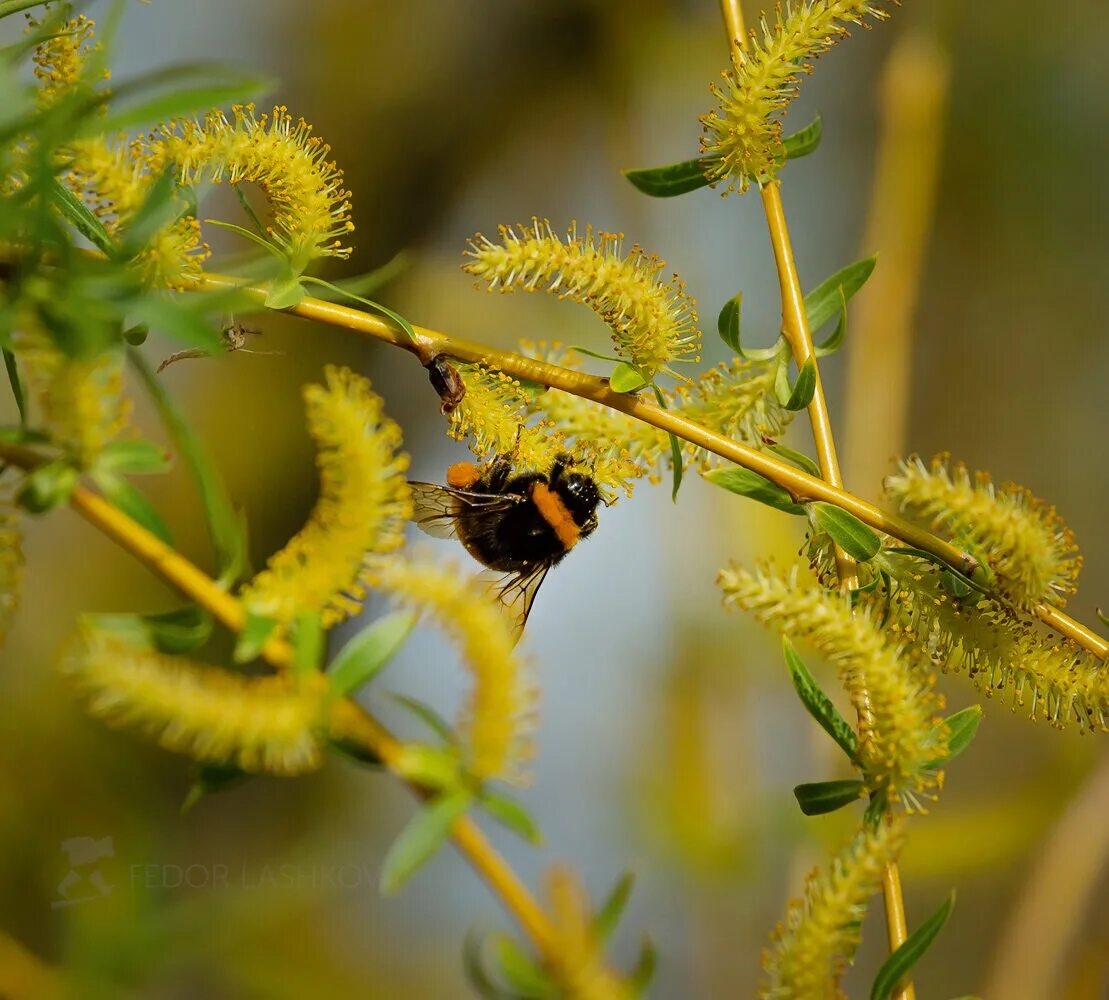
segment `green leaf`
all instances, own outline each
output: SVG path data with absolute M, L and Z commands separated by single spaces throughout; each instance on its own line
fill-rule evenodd
M 212 323 L 199 312 L 184 308 L 179 300 L 152 291 L 136 300 L 129 308 L 129 313 L 136 323 L 161 332 L 188 345 L 199 347 L 212 353 L 221 353 L 225 348 L 220 332 L 215 329 Z
M 294 272 L 289 272 L 271 283 L 265 299 L 265 306 L 270 309 L 281 310 L 292 308 L 300 304 L 306 296 L 306 292 L 298 276 Z
M 879 535 L 853 515 L 842 509 L 821 501 L 806 504 L 812 525 L 816 531 L 827 533 L 842 550 L 858 561 L 865 562 L 875 557 L 882 546 Z
M 50 193 L 56 208 L 76 229 L 100 250 L 109 256 L 114 256 L 116 251 L 114 243 L 100 220 L 77 195 L 63 185 L 55 178 L 50 183 Z
M 629 975 L 628 984 L 634 996 L 643 996 L 650 986 L 657 968 L 657 952 L 650 938 L 645 938 L 637 963 Z
M 780 354 L 785 341 L 780 337 L 774 345 L 768 348 L 745 348 L 742 343 L 741 332 L 741 317 L 742 293 L 740 292 L 726 302 L 718 315 L 717 326 L 719 334 L 724 343 L 746 360 L 759 361 L 771 359 Z
M 804 304 L 808 319 L 810 330 L 815 331 L 840 311 L 842 302 L 849 300 L 862 288 L 874 270 L 877 260 L 877 255 L 854 262 L 838 271 L 824 281 L 804 297 Z
M 323 286 L 315 296 L 325 301 L 331 301 L 356 295 L 360 297 L 370 295 L 391 282 L 411 267 L 413 255 L 409 251 L 401 250 L 380 267 L 360 275 L 334 282 L 338 291 L 334 291 Z
M 240 183 L 233 183 L 232 188 L 240 205 L 250 221 L 259 237 L 265 238 L 265 228 L 250 202 Z
M 187 814 L 204 797 L 210 794 L 226 791 L 244 782 L 251 775 L 233 764 L 201 764 L 198 769 L 196 777 L 181 805 L 181 815 Z
M 947 729 L 947 751 L 945 755 L 937 758 L 924 765 L 924 769 L 933 769 L 945 765 L 961 753 L 969 745 L 976 735 L 983 713 L 981 705 L 972 705 L 949 716 L 933 730 L 932 739 L 938 741 L 945 728 Z
M 841 300 L 841 307 L 838 321 L 834 331 L 824 342 L 814 347 L 814 352 L 817 357 L 823 357 L 833 354 L 841 346 L 845 339 L 847 326 L 847 315 L 846 300 L 842 286 L 838 289 Z
M 402 694 L 390 693 L 390 699 L 414 715 L 447 744 L 454 745 L 457 739 L 451 727 L 442 716 L 429 706 L 414 698 Z
M 490 976 L 485 966 L 484 948 L 485 938 L 478 932 L 471 930 L 466 933 L 463 949 L 463 961 L 465 973 L 470 984 L 479 995 L 487 1000 L 534 1000 L 534 998 L 523 998 L 516 994 L 508 992 L 495 983 Z
M 618 393 L 628 393 L 636 391 L 647 385 L 648 381 L 639 370 L 622 361 L 614 368 L 609 377 L 609 386 Z
M 125 478 L 95 466 L 90 472 L 90 476 L 107 499 L 120 510 L 168 545 L 173 545 L 172 535 L 152 502 L 147 497 Z
M 731 492 L 748 497 L 776 509 L 792 514 L 801 514 L 805 512 L 805 508 L 797 503 L 786 489 L 751 470 L 738 466 L 716 468 L 703 474 L 705 479 Z
M 428 746 L 421 744 L 410 743 L 401 745 L 389 767 L 395 773 L 424 788 L 441 791 L 457 789 L 460 785 L 461 775 L 459 760 L 455 750 Z
M 196 605 L 187 605 L 167 612 L 142 615 L 142 620 L 150 640 L 156 648 L 165 653 L 177 655 L 191 652 L 203 645 L 211 635 L 213 624 L 212 616 L 204 609 Z
M 166 226 L 180 218 L 184 210 L 182 202 L 175 197 L 178 189 L 176 165 L 171 163 L 164 168 L 149 190 L 145 199 L 128 221 L 119 241 L 118 254 L 125 259 L 130 259 L 143 250 L 152 236 Z
M 793 788 L 794 794 L 802 812 L 808 816 L 821 815 L 835 811 L 857 800 L 865 794 L 866 786 L 862 781 L 851 779 L 799 784 Z
M 122 337 L 128 345 L 135 347 L 140 346 L 148 340 L 149 332 L 148 327 L 140 324 L 124 330 Z
M 302 676 L 319 671 L 324 657 L 326 640 L 319 614 L 313 611 L 301 611 L 297 615 L 292 633 L 293 657 L 293 673 L 298 676 Z
M 407 611 L 397 611 L 376 620 L 349 640 L 333 659 L 328 669 L 332 689 L 341 695 L 348 695 L 355 692 L 373 680 L 403 645 L 417 620 L 417 615 Z
M 302 281 L 309 282 L 329 289 L 339 294 L 343 297 L 363 304 L 393 320 L 410 339 L 414 343 L 419 342 L 414 328 L 408 320 L 394 311 L 375 301 L 353 293 L 333 283 L 311 276 L 302 276 Z
M 595 915 L 592 924 L 593 932 L 598 942 L 603 943 L 610 939 L 625 911 L 635 885 L 635 873 L 629 870 L 620 877 L 613 887 L 605 901 Z
M 521 996 L 534 1000 L 557 997 L 559 993 L 556 987 L 536 963 L 513 938 L 506 934 L 497 934 L 492 939 L 494 951 L 501 972 L 507 984 Z
M 615 355 L 606 355 L 580 345 L 570 345 L 568 350 L 576 352 L 597 359 L 613 362 L 618 364 L 622 362 L 622 359 Z
M 243 627 L 237 637 L 233 657 L 235 663 L 245 663 L 257 658 L 262 649 L 273 634 L 278 624 L 276 620 L 266 616 L 256 614 L 248 609 Z
M 489 789 L 483 789 L 479 796 L 479 802 L 482 807 L 492 818 L 530 843 L 538 845 L 542 842 L 542 834 L 534 820 L 524 806 L 507 796 Z
M 817 371 L 814 359 L 810 357 L 804 363 L 799 371 L 797 379 L 785 399 L 779 385 L 779 402 L 788 410 L 795 412 L 805 409 L 812 401 L 815 391 L 817 376 Z M 779 371 L 785 371 L 783 367 Z
M 14 354 L 6 346 L 3 350 L 3 359 L 15 402 L 19 413 L 21 427 L 25 427 L 27 421 L 26 398 L 23 382 L 18 369 L 18 364 Z
M 660 167 L 632 169 L 623 171 L 624 175 L 638 190 L 652 197 L 672 197 L 693 191 L 712 183 L 720 177 L 719 161 L 712 157 L 702 157 Z
M 795 159 L 809 155 L 817 149 L 822 139 L 822 117 L 818 114 L 811 123 L 798 131 L 784 138 L 782 142 L 786 160 Z
M 814 477 L 820 478 L 820 469 L 816 462 L 807 455 L 781 444 L 766 445 L 766 450 L 780 456 Z
M 94 122 L 97 134 L 111 134 L 151 123 L 164 121 L 232 103 L 242 103 L 273 88 L 273 81 L 262 76 L 244 74 L 234 67 L 212 63 L 194 63 L 185 65 L 167 67 L 135 78 L 113 87 L 111 110 L 107 116 Z M 166 86 L 165 92 L 150 95 L 150 89 Z M 127 103 L 132 94 L 139 95 L 139 100 L 127 107 Z
M 1109 617 L 1099 608 L 1095 608 L 1095 612 L 1099 620 L 1105 625 L 1109 626 Z
M 905 979 L 914 965 L 927 950 L 949 918 L 955 904 L 955 894 L 953 890 L 941 907 L 907 938 L 883 963 L 876 976 L 870 995 L 872 1000 L 888 1000 Z
M 870 830 L 875 830 L 883 820 L 889 810 L 889 796 L 887 787 L 882 787 L 873 793 L 864 814 L 864 823 Z
M 288 267 L 288 260 L 285 251 L 263 235 L 255 233 L 239 225 L 212 218 L 206 218 L 204 223 L 233 232 L 254 243 L 266 251 L 284 265 Z
M 678 494 L 684 476 L 684 459 L 681 445 L 676 435 L 668 431 L 667 433 L 671 452 L 672 474 L 672 502 L 676 502 Z M 662 409 L 666 409 L 667 405 L 665 397 L 660 389 L 652 383 L 652 387 L 658 404 Z
M 434 799 L 411 820 L 391 846 L 383 863 L 380 879 L 380 890 L 383 895 L 392 895 L 423 865 L 433 856 L 449 835 L 454 822 L 464 814 L 474 799 L 468 790 L 457 790 Z
M 891 546 L 883 549 L 883 555 L 907 556 L 922 559 L 938 567 L 941 571 L 941 581 L 950 594 L 955 592 L 954 580 L 960 583 L 959 591 L 964 587 L 982 594 L 989 595 L 989 590 L 978 582 L 948 564 L 934 554 L 918 548 L 907 546 Z M 944 580 L 942 573 L 949 573 L 951 580 Z
M 112 473 L 143 474 L 156 474 L 168 472 L 171 467 L 170 457 L 164 448 L 152 442 L 136 439 L 115 441 L 107 444 L 97 457 L 95 464 L 97 468 Z
M 199 437 L 193 430 L 183 412 L 176 405 L 139 351 L 130 350 L 129 360 L 157 407 L 163 424 L 192 475 L 199 493 L 207 527 L 215 554 L 221 585 L 230 586 L 246 574 L 249 567 L 247 541 L 242 522 L 236 513 L 216 467 Z
M 793 684 L 802 702 L 811 715 L 844 751 L 850 759 L 854 760 L 857 750 L 857 735 L 813 677 L 787 637 L 783 639 L 783 651 Z

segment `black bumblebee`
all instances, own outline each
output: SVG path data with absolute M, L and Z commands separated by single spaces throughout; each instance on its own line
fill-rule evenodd
M 539 587 L 550 568 L 558 563 L 581 540 L 597 529 L 597 510 L 602 498 L 594 479 L 582 473 L 568 471 L 573 458 L 559 454 L 548 473 L 516 473 L 510 456 L 501 455 L 482 470 L 470 462 L 455 463 L 448 469 L 446 486 L 412 481 L 415 523 L 428 534 L 443 538 L 458 538 L 472 556 L 488 568 L 481 576 L 507 611 L 517 637 L 521 633 Z

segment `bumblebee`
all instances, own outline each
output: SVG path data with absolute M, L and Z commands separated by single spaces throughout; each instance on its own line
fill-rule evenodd
M 516 472 L 510 457 L 504 454 L 482 469 L 467 461 L 449 466 L 446 485 L 412 482 L 415 523 L 426 533 L 439 538 L 457 538 L 472 556 L 488 569 L 479 576 L 506 610 L 517 638 L 522 632 L 536 594 L 550 568 L 559 563 L 580 540 L 591 535 L 597 526 L 597 510 L 602 498 L 594 479 L 583 473 L 569 471 L 573 458 L 565 454 L 558 455 L 548 472 Z

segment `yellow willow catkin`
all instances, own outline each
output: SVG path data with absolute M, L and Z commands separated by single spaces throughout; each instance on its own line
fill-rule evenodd
M 567 454 L 572 458 L 571 468 L 589 473 L 607 497 L 617 488 L 631 494 L 631 480 L 641 473 L 622 448 L 610 445 L 604 440 L 584 441 L 554 419 L 528 423 L 534 412 L 532 401 L 536 396 L 556 392 L 533 393 L 507 374 L 485 365 L 455 364 L 466 390 L 463 400 L 450 414 L 449 435 L 457 440 L 469 440 L 470 448 L 479 456 L 488 458 L 509 454 L 516 469 L 547 472 L 560 455 Z
M 815 584 L 801 585 L 795 566 L 786 577 L 761 569 L 754 573 L 740 567 L 721 571 L 717 578 L 727 605 L 751 610 L 759 620 L 791 638 L 810 642 L 838 668 L 843 684 L 860 716 L 858 762 L 874 787 L 887 788 L 893 800 L 901 799 L 909 809 L 921 809 L 920 797 L 933 797 L 942 780 L 931 764 L 944 753 L 934 731 L 939 721 L 940 702 L 933 689 L 934 678 L 913 670 L 865 611 L 852 610 L 848 594 L 828 593 Z
M 490 291 L 540 290 L 587 305 L 609 325 L 617 353 L 638 368 L 648 379 L 679 361 L 698 361 L 700 343 L 695 304 L 676 275 L 669 283 L 659 277 L 665 262 L 635 246 L 624 256 L 621 235 L 597 231 L 588 226 L 582 235 L 573 223 L 565 240 L 556 234 L 548 221 L 534 218 L 530 224 L 513 228 L 501 225 L 499 245 L 479 233 L 471 241 L 465 270 L 487 285 Z
M 394 596 L 400 604 L 427 616 L 458 646 L 463 664 L 473 677 L 473 687 L 461 724 L 467 767 L 479 779 L 519 777 L 521 767 L 531 755 L 530 731 L 533 723 L 536 693 L 524 675 L 524 667 L 514 649 L 516 640 L 507 617 L 484 590 L 464 578 L 459 569 L 393 559 L 382 565 L 375 584 Z
M 182 658 L 162 655 L 128 642 L 123 636 L 85 624 L 64 653 L 61 671 L 71 679 L 90 714 L 112 726 L 136 730 L 165 748 L 208 763 L 233 763 L 243 769 L 289 776 L 317 769 L 322 763 L 322 732 L 328 688 L 326 679 L 318 673 L 295 679 L 283 677 L 246 677 Z
M 36 46 L 33 56 L 34 74 L 38 82 L 37 98 L 40 107 L 47 107 L 80 84 L 90 82 L 83 79 L 90 56 L 94 50 L 93 37 L 96 23 L 83 14 L 63 22 L 55 33 Z M 29 19 L 28 31 L 32 31 L 41 26 L 42 20 Z
M 13 617 L 18 608 L 22 592 L 24 563 L 19 517 L 19 508 L 15 505 L 10 486 L 5 483 L 0 485 L 0 648 L 4 642 Z
M 936 570 L 903 558 L 886 556 L 882 564 L 894 585 L 889 600 L 892 620 L 889 627 L 945 671 L 964 672 L 988 695 L 998 694 L 1016 710 L 1026 709 L 1032 719 L 1043 718 L 1059 729 L 1072 722 L 1091 731 L 1105 731 L 1109 723 L 1109 672 L 1101 662 L 1070 640 L 1046 635 L 1033 623 L 1020 618 L 998 602 L 973 591 L 961 599 L 945 589 Z
M 814 870 L 806 881 L 803 899 L 791 901 L 785 919 L 774 931 L 771 944 L 763 953 L 763 966 L 768 978 L 760 990 L 760 997 L 766 1000 L 837 1000 L 845 996 L 840 989 L 840 979 L 852 960 L 861 938 L 861 928 L 868 902 L 878 890 L 884 867 L 897 858 L 903 839 L 903 821 L 893 820 L 880 823 L 876 828 L 864 827 L 830 863 L 827 870 Z
M 962 463 L 949 467 L 947 455 L 939 455 L 927 466 L 915 455 L 900 463 L 898 472 L 885 480 L 885 494 L 902 510 L 906 510 L 962 543 L 972 543 L 996 575 L 999 592 L 1019 608 L 1029 610 L 1041 601 L 1062 607 L 1068 595 L 1075 591 L 1081 563 L 1073 535 L 1051 507 L 1014 483 L 996 488 L 986 473 L 978 472 L 973 477 Z
M 309 385 L 304 390 L 309 430 L 316 443 L 321 495 L 306 525 L 243 590 L 242 599 L 252 613 L 288 624 L 301 612 L 318 612 L 327 628 L 357 612 L 374 577 L 374 564 L 403 545 L 406 522 L 411 515 L 411 495 L 407 482 L 408 456 L 401 452 L 401 429 L 384 415 L 382 399 L 373 392 L 368 380 L 344 368 L 325 367 L 325 385 Z
M 81 467 L 88 467 L 127 424 L 131 409 L 130 401 L 123 397 L 123 352 L 116 347 L 88 357 L 70 356 L 55 346 L 34 317 L 25 315 L 17 321 L 13 345 L 23 375 L 40 412 L 39 418 L 42 428 L 48 432 L 53 443 L 69 452 Z
M 717 176 L 727 178 L 727 190 L 745 191 L 752 181 L 762 183 L 772 178 L 783 160 L 781 114 L 796 95 L 800 77 L 811 70 L 811 62 L 847 34 L 846 25 L 863 23 L 866 16 L 882 19 L 888 14 L 867 0 L 789 0 L 783 5 L 779 3 L 773 25 L 763 16 L 757 30 L 752 30 L 746 50 L 733 46 L 733 63 L 731 71 L 723 73 L 724 85 L 710 87 L 718 106 L 703 117 L 702 152 L 718 161 L 713 169 Z

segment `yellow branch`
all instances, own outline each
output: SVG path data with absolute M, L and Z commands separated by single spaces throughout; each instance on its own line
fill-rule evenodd
M 424 363 L 439 353 L 463 361 L 488 364 L 508 374 L 582 397 L 625 413 L 761 475 L 786 489 L 795 499 L 824 501 L 847 511 L 871 527 L 935 557 L 967 575 L 973 575 L 979 564 L 971 554 L 919 527 L 821 479 L 808 474 L 771 453 L 753 448 L 714 432 L 672 410 L 665 410 L 637 395 L 613 392 L 606 380 L 418 326 L 413 327 L 418 338 L 414 343 L 399 327 L 372 314 L 307 296 L 298 305 L 282 311 L 298 317 L 348 329 L 410 351 Z M 1034 609 L 1039 619 L 1102 659 L 1109 658 L 1109 642 L 1091 629 L 1045 603 Z M 236 288 L 263 307 L 268 290 L 229 276 L 205 274 L 197 287 L 213 291 Z
M 184 557 L 91 490 L 79 485 L 70 496 L 70 505 L 82 517 L 191 600 L 208 610 L 216 620 L 232 631 L 241 631 L 247 617 L 240 602 Z M 463 817 L 455 821 L 451 834 L 457 848 L 486 882 L 523 929 L 549 968 L 558 970 L 554 928 L 534 897 L 472 819 Z M 390 766 L 398 760 L 402 744 L 368 712 L 349 698 L 335 701 L 329 721 L 330 736 L 357 744 Z M 287 641 L 272 638 L 261 651 L 265 660 L 276 669 L 286 669 L 291 665 L 293 652 Z M 29 470 L 44 460 L 28 449 L 0 443 L 0 460 Z M 424 788 L 406 781 L 411 791 L 425 799 L 429 793 Z

